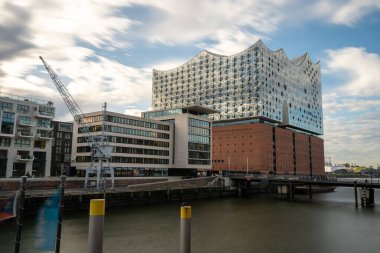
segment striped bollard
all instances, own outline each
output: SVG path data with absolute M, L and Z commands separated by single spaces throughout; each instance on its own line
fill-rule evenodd
M 103 253 L 103 234 L 104 224 L 105 204 L 105 200 L 103 199 L 92 199 L 90 202 L 90 217 L 89 224 L 88 247 L 88 252 L 91 253 Z
M 191 206 L 181 206 L 180 219 L 181 217 L 180 230 L 180 253 L 190 253 L 191 251 Z

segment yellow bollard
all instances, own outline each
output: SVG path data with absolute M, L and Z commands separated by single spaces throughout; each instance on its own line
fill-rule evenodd
M 105 200 L 103 199 L 92 199 L 90 202 L 90 216 L 89 225 L 88 248 L 88 252 L 91 253 L 103 253 L 103 234 L 104 226 L 105 204 Z
M 190 253 L 191 251 L 191 206 L 181 206 L 180 219 L 181 217 L 180 230 L 180 253 Z

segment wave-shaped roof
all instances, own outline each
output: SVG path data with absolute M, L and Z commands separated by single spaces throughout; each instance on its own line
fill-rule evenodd
M 283 48 L 274 51 L 269 49 L 262 41 L 260 38 L 258 41 L 246 49 L 238 53 L 231 55 L 224 55 L 211 52 L 207 50 L 203 50 L 196 55 L 194 57 L 187 61 L 183 64 L 177 67 L 170 69 L 164 70 L 160 70 L 154 69 L 154 71 L 170 71 L 175 70 L 187 64 L 198 57 L 203 54 L 206 54 L 222 58 L 232 58 L 236 56 L 240 55 L 253 48 L 258 46 L 262 46 L 273 54 L 275 54 L 283 56 L 288 62 L 293 64 L 297 66 L 302 66 L 305 62 L 309 62 L 314 65 L 318 65 L 320 63 L 319 61 L 315 63 L 312 61 L 308 53 L 306 53 L 300 56 L 293 59 L 289 59 L 285 52 Z

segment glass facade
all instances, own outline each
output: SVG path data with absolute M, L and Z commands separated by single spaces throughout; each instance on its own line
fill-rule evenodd
M 179 67 L 166 71 L 153 70 L 153 96 L 152 105 L 154 110 L 175 108 L 193 105 L 198 105 L 211 108 L 221 112 L 209 116 L 214 120 L 223 120 L 250 117 L 261 117 L 318 134 L 323 134 L 321 78 L 319 63 L 314 64 L 307 53 L 290 61 L 283 50 L 270 51 L 260 40 L 243 52 L 230 56 L 217 55 L 203 50 L 199 55 Z
M 6 134 L 14 134 L 15 115 L 15 113 L 9 112 L 7 112 L 3 111 L 2 116 L 1 129 L 1 133 Z
M 211 143 L 211 123 L 207 121 L 192 118 L 188 118 L 188 132 L 189 136 L 188 145 L 188 163 L 195 165 L 211 165 L 210 141 Z

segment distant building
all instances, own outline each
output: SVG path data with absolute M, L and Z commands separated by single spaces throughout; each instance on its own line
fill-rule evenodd
M 53 137 L 51 161 L 51 176 L 70 175 L 74 174 L 70 170 L 71 157 L 72 147 L 73 127 L 73 123 L 65 122 L 52 121 L 53 133 Z
M 53 138 L 51 125 L 51 121 L 55 115 L 55 109 L 52 102 L 48 102 L 31 98 L 0 94 L 0 150 L 0 177 L 19 177 L 25 175 L 40 177 L 50 176 L 51 147 Z
M 208 108 L 197 106 L 189 106 L 180 108 L 157 110 L 142 113 L 142 118 L 153 118 L 162 122 L 169 122 L 174 124 L 174 133 L 175 133 L 173 149 L 173 163 L 171 166 L 170 175 L 196 175 L 197 172 L 211 170 L 212 166 L 211 162 L 212 158 L 212 120 L 206 117 L 211 113 L 215 113 L 216 111 Z
M 172 150 L 174 138 L 174 128 L 172 124 L 151 119 L 146 119 L 107 111 L 105 117 L 100 110 L 99 112 L 86 113 L 82 120 L 90 125 L 90 131 L 96 134 L 101 134 L 104 126 L 104 132 L 108 139 L 110 145 L 113 149 L 112 156 L 112 165 L 115 171 L 115 176 L 167 176 L 169 167 L 171 166 L 173 159 Z M 91 155 L 89 146 L 83 134 L 76 123 L 73 124 L 73 135 L 72 166 L 76 168 L 78 175 L 84 175 L 86 168 L 90 167 L 91 159 Z

